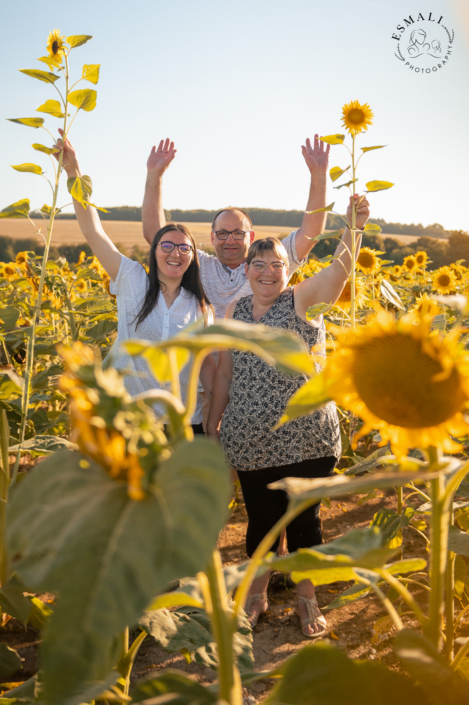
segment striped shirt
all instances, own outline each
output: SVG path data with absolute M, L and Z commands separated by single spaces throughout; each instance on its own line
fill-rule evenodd
M 245 273 L 245 263 L 240 264 L 236 269 L 231 269 L 221 263 L 217 256 L 211 255 L 201 250 L 197 250 L 200 263 L 200 271 L 202 283 L 206 294 L 215 311 L 216 318 L 223 318 L 230 303 L 238 300 L 242 297 L 253 294 Z M 295 240 L 297 231 L 294 231 L 281 242 L 287 252 L 289 260 L 289 270 L 290 276 L 304 261 L 298 259 Z

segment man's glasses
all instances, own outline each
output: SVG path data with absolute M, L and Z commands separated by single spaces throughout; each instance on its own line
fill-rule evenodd
M 178 249 L 180 254 L 186 256 L 190 254 L 193 249 L 192 246 L 186 243 L 181 244 L 177 244 L 169 241 L 164 241 L 159 243 L 163 252 L 168 253 L 172 252 L 176 248 Z
M 271 268 L 273 272 L 277 273 L 281 272 L 286 265 L 282 262 L 278 261 L 268 264 L 262 261 L 255 261 L 250 263 L 255 272 L 259 273 L 263 273 L 267 267 Z
M 249 231 L 236 230 L 232 231 L 220 230 L 222 231 L 215 231 L 215 234 L 218 240 L 224 241 L 228 239 L 229 235 L 231 234 L 234 240 L 243 240 L 245 236 Z

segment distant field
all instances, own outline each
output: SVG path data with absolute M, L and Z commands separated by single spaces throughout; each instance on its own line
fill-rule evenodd
M 107 234 L 116 245 L 123 245 L 130 251 L 136 246 L 145 247 L 141 222 L 131 221 L 103 221 L 103 225 Z M 52 244 L 58 246 L 64 244 L 76 244 L 85 243 L 85 239 L 80 232 L 77 220 L 57 220 L 54 225 Z M 21 239 L 34 236 L 34 230 L 30 222 L 22 219 L 0 219 L 0 235 Z M 210 245 L 210 237 L 211 223 L 192 223 L 183 223 L 190 228 L 198 245 Z M 270 236 L 280 236 L 285 235 L 295 229 L 290 227 L 256 226 L 255 230 L 258 238 L 264 238 Z M 410 236 L 383 234 L 383 237 L 392 237 L 404 244 L 410 244 L 419 238 L 415 236 Z M 45 220 L 35 220 L 36 227 L 41 229 L 44 234 L 46 230 Z M 37 239 L 41 240 L 40 235 L 36 235 Z

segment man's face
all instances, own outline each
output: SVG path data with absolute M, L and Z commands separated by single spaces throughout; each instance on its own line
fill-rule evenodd
M 240 265 L 246 260 L 249 247 L 254 240 L 255 234 L 250 228 L 249 224 L 242 213 L 229 211 L 225 211 L 217 219 L 214 226 L 215 230 L 211 232 L 211 241 L 217 255 L 221 263 L 229 267 L 234 268 Z M 235 239 L 233 236 L 233 231 L 244 232 L 246 233 L 242 239 Z M 231 233 L 226 240 L 220 240 L 215 233 L 227 233 Z

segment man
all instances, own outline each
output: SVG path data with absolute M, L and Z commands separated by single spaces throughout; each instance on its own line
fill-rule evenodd
M 244 265 L 250 244 L 254 241 L 255 235 L 249 215 L 240 208 L 226 208 L 218 212 L 212 224 L 211 241 L 215 251 L 215 256 L 207 254 L 202 250 L 198 250 L 202 283 L 208 298 L 214 307 L 217 318 L 222 318 L 231 302 L 252 293 L 250 286 L 246 278 Z M 166 224 L 162 200 L 162 182 L 164 173 L 174 158 L 177 151 L 174 147 L 174 143 L 167 139 L 160 142 L 158 148 L 153 147 L 147 163 L 148 170 L 142 209 L 143 233 L 145 238 L 150 245 L 157 231 Z M 309 196 L 306 207 L 307 212 L 326 207 L 326 183 L 330 146 L 320 142 L 316 133 L 313 148 L 308 138 L 301 150 L 311 176 Z M 289 270 L 291 274 L 303 263 L 314 244 L 314 239 L 324 231 L 327 214 L 323 212 L 310 215 L 305 214 L 300 228 L 289 235 L 282 243 L 286 248 L 289 258 Z

